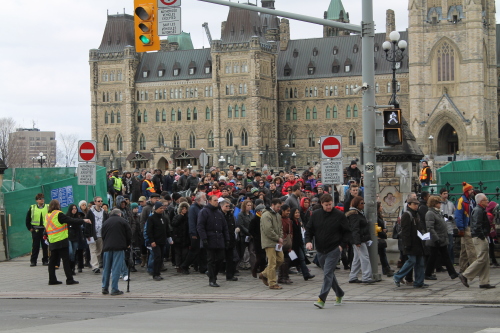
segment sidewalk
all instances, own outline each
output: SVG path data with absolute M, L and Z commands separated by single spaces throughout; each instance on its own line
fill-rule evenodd
M 321 288 L 323 272 L 313 264 L 308 266 L 316 277 L 312 280 L 306 281 L 299 275 L 289 275 L 294 283 L 290 285 L 283 285 L 283 290 L 270 290 L 258 279 L 254 279 L 248 271 L 241 271 L 238 282 L 227 282 L 224 276 L 219 275 L 220 288 L 208 287 L 208 277 L 192 271 L 190 275 L 181 275 L 176 273 L 169 261 L 166 265 L 168 271 L 162 273 L 163 281 L 153 281 L 143 268 L 137 266 L 138 272 L 132 274 L 130 285 L 131 292 L 117 297 L 136 298 L 150 298 L 170 300 L 263 300 L 286 301 L 315 301 Z M 437 273 L 437 281 L 425 281 L 431 287 L 423 289 L 416 289 L 411 286 L 396 287 L 392 279 L 384 276 L 381 282 L 371 285 L 348 284 L 348 271 L 341 269 L 336 271 L 337 278 L 345 294 L 345 301 L 363 302 L 434 303 L 465 304 L 493 304 L 500 305 L 500 269 L 490 269 L 490 283 L 498 288 L 488 290 L 480 289 L 477 278 L 467 288 L 462 285 L 459 279 L 451 280 L 446 273 Z M 101 274 L 95 275 L 88 267 L 74 277 L 81 284 L 69 286 L 63 285 L 49 286 L 47 266 L 29 267 L 29 256 L 0 263 L 1 278 L 0 283 L 0 298 L 108 298 L 112 296 L 101 294 Z M 62 268 L 56 271 L 59 281 L 66 281 Z M 121 279 L 119 285 L 120 290 L 126 291 L 127 283 Z M 332 291 L 329 300 L 335 299 Z

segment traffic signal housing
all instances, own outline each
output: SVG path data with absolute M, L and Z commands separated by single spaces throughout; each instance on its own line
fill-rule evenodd
M 134 0 L 134 16 L 135 38 L 135 44 L 136 52 L 159 51 L 160 49 L 160 40 L 158 34 L 157 27 L 158 23 L 155 2 L 144 0 Z
M 391 146 L 398 145 L 402 144 L 402 126 L 401 109 L 387 109 L 383 111 L 384 126 L 384 130 L 385 146 Z

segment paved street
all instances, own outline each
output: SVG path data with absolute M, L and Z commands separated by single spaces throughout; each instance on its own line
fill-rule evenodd
M 241 271 L 238 282 L 227 282 L 223 276 L 219 278 L 220 288 L 212 288 L 208 286 L 208 277 L 194 272 L 188 276 L 176 274 L 170 263 L 166 263 L 168 271 L 163 273 L 165 280 L 157 282 L 152 280 L 143 268 L 137 267 L 141 271 L 133 274 L 129 292 L 118 298 L 150 298 L 168 300 L 206 300 L 210 301 L 223 300 L 247 300 L 306 301 L 310 302 L 316 300 L 322 281 L 322 271 L 313 264 L 309 265 L 311 271 L 317 277 L 306 282 L 300 276 L 292 275 L 293 285 L 284 285 L 282 290 L 270 290 L 264 286 L 260 280 L 252 277 L 249 271 Z M 344 302 L 387 302 L 410 303 L 485 304 L 493 304 L 500 305 L 500 269 L 491 269 L 491 284 L 497 285 L 497 289 L 485 290 L 479 288 L 477 279 L 472 282 L 470 288 L 465 288 L 458 279 L 452 281 L 446 273 L 437 273 L 438 281 L 425 281 L 431 286 L 426 289 L 415 289 L 410 286 L 395 287 L 391 278 L 384 277 L 383 281 L 372 285 L 348 284 L 348 271 L 337 269 L 337 277 L 346 294 Z M 96 275 L 87 268 L 75 277 L 81 284 L 70 286 L 63 285 L 47 286 L 48 278 L 47 267 L 41 266 L 29 267 L 29 257 L 24 257 L 5 262 L 0 262 L 1 277 L 0 282 L 0 298 L 91 298 L 108 299 L 112 296 L 101 294 L 101 275 Z M 64 273 L 61 268 L 57 273 L 59 280 L 65 281 Z M 126 291 L 126 282 L 120 280 L 120 289 Z

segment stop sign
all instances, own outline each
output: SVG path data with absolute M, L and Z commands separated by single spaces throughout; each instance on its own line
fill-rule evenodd
M 325 137 L 321 137 L 321 148 L 322 158 L 341 158 L 342 156 L 341 136 L 327 136 Z
M 82 162 L 91 162 L 96 161 L 96 142 L 94 141 L 79 141 L 79 146 L 78 151 L 79 161 Z

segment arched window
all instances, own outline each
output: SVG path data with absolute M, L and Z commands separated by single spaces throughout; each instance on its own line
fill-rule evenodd
M 239 94 L 243 94 L 243 84 L 240 83 L 239 86 Z
M 311 112 L 308 106 L 306 109 L 306 120 L 310 120 L 311 118 Z
M 358 117 L 358 106 L 355 104 L 353 107 L 353 117 L 356 117 L 354 118 Z
M 196 121 L 198 117 L 197 109 L 195 107 L 193 110 L 193 120 Z
M 208 146 L 209 148 L 213 148 L 214 146 L 214 135 L 212 131 L 210 131 L 208 135 Z
M 158 122 L 160 121 L 160 113 L 158 109 L 156 109 L 156 118 L 155 116 L 156 122 Z
M 189 139 L 189 148 L 192 149 L 196 147 L 196 137 L 193 132 L 192 134 L 191 132 Z
M 349 85 L 346 85 L 345 88 L 345 95 L 349 95 L 349 90 L 350 92 L 349 88 Z
M 313 119 L 317 119 L 317 108 L 315 107 L 313 107 Z
M 148 111 L 144 110 L 143 120 L 145 124 L 146 123 L 148 122 L 148 117 L 147 112 Z
M 160 133 L 158 137 L 158 143 L 159 147 L 163 147 L 165 143 L 164 137 L 162 133 Z
M 454 49 L 448 42 L 444 42 L 437 51 L 437 82 L 444 81 L 455 81 L 455 53 Z
M 110 150 L 109 147 L 109 139 L 107 135 L 105 135 L 103 141 L 103 149 L 104 151 L 108 151 Z
M 330 119 L 331 117 L 331 110 L 329 106 L 327 106 L 326 111 L 326 119 Z
M 120 123 L 121 123 L 121 115 L 120 111 L 117 111 L 117 113 L 116 117 L 117 121 L 115 122 Z
M 338 118 L 338 110 L 336 106 L 334 106 L 333 109 L 333 118 Z
M 354 130 L 355 129 L 351 129 L 349 133 L 349 145 L 356 145 L 356 134 Z
M 350 105 L 347 105 L 346 112 L 346 118 L 351 118 L 351 109 Z
M 241 108 L 241 117 L 246 117 L 246 108 L 244 104 L 243 104 Z
M 105 124 L 108 124 L 109 120 L 108 117 L 108 113 L 106 110 L 105 115 Z
M 191 111 L 189 107 L 187 110 L 187 119 L 188 121 L 191 120 Z
M 247 90 L 247 85 L 245 82 L 243 92 L 245 94 L 247 94 L 248 88 Z
M 140 123 L 141 123 L 142 119 L 142 114 L 140 110 L 139 110 L 137 114 L 137 122 Z
M 290 108 L 287 108 L 286 113 L 286 120 L 291 120 L 291 112 Z
M 314 87 L 314 97 L 317 97 L 318 95 L 318 88 L 316 87 Z
M 296 147 L 296 135 L 292 132 L 290 132 L 288 136 L 288 142 L 289 146 L 293 148 Z
M 315 141 L 315 136 L 313 131 L 310 131 L 308 135 L 308 146 L 311 147 L 315 147 L 316 142 Z
M 163 108 L 162 113 L 162 121 L 165 122 L 167 118 L 167 115 L 165 110 Z
M 305 91 L 305 97 L 309 97 L 309 90 L 306 86 Z
M 122 151 L 123 149 L 123 140 L 121 135 L 118 135 L 117 140 L 117 149 L 118 151 Z
M 226 146 L 233 146 L 233 134 L 231 130 L 229 129 L 226 134 Z
M 239 117 L 239 109 L 238 105 L 235 105 L 234 112 L 234 117 L 237 118 Z
M 391 93 L 392 88 L 392 84 L 393 83 L 389 82 L 387 84 L 387 93 Z
M 338 96 L 338 86 L 334 86 L 334 96 Z
M 379 83 L 376 83 L 375 86 L 375 93 L 379 93 L 380 87 L 379 88 Z
M 113 110 L 111 113 L 111 123 L 113 124 L 115 121 L 115 115 Z
M 298 109 L 294 108 L 292 114 L 292 120 L 297 120 L 297 110 Z
M 146 140 L 144 134 L 141 134 L 140 138 L 139 147 L 140 145 L 139 149 L 142 150 L 146 150 Z
M 176 133 L 175 132 L 173 139 L 173 144 L 174 148 L 180 148 L 180 139 L 178 134 Z
M 329 96 L 330 94 L 329 86 L 326 86 L 325 89 L 325 94 L 324 92 L 325 97 Z
M 171 121 L 174 122 L 176 118 L 176 113 L 174 109 L 172 109 L 171 112 Z
M 228 109 L 228 118 L 232 118 L 232 108 L 229 104 Z
M 244 128 L 241 133 L 241 146 L 248 146 L 248 134 L 246 130 Z
M 182 120 L 182 112 L 180 108 L 179 108 L 177 112 L 177 120 L 180 121 Z
M 206 113 L 205 111 L 206 120 L 210 120 L 211 118 L 211 112 L 209 107 L 206 107 Z

